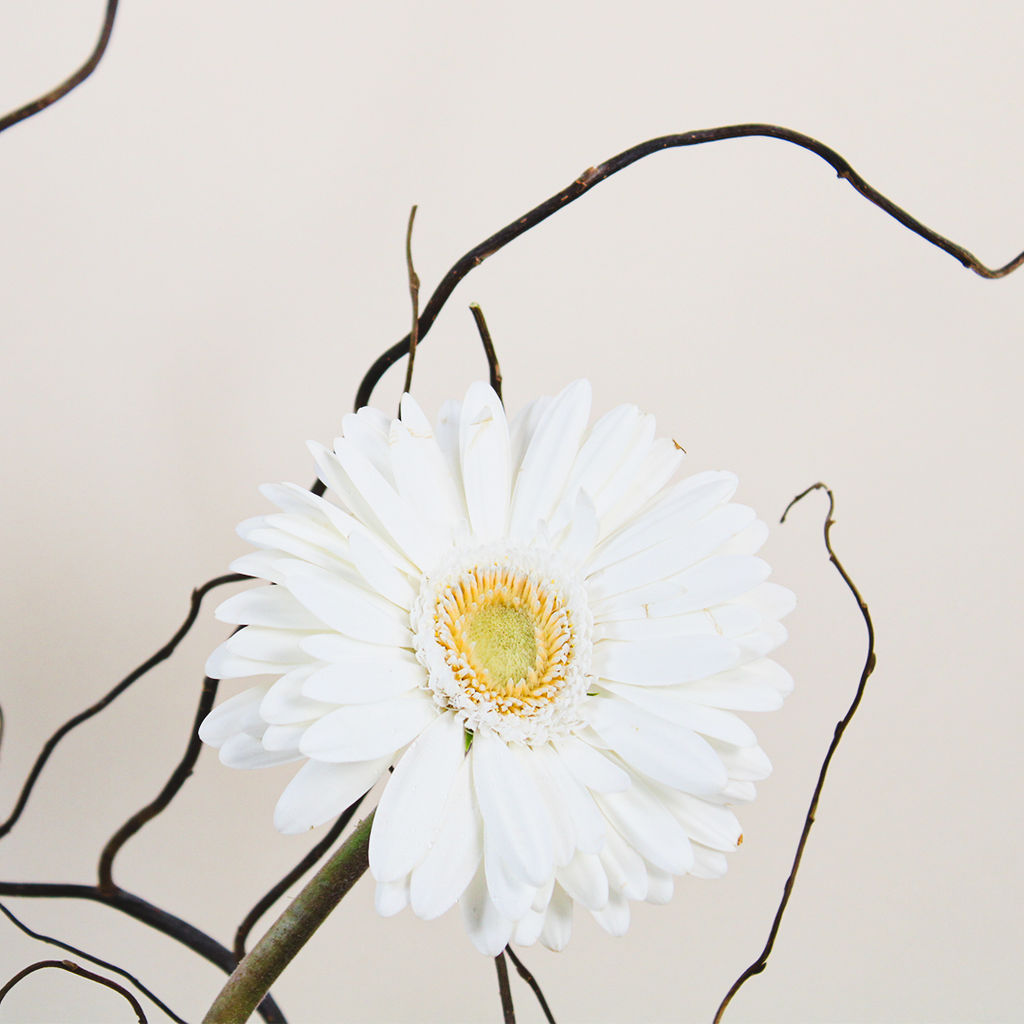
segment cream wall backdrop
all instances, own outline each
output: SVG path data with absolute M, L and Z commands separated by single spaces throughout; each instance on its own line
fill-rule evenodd
M 408 329 L 403 244 L 409 205 L 419 203 L 414 249 L 425 292 L 463 252 L 600 161 L 651 136 L 737 122 L 773 121 L 820 138 L 911 213 L 997 266 L 1024 248 L 1024 5 L 1017 3 L 543 3 L 124 0 L 108 54 L 91 80 L 54 107 L 0 135 L 0 319 L 3 341 L 2 701 L 6 721 L 0 787 L 4 816 L 44 738 L 167 640 L 185 614 L 189 592 L 245 550 L 234 524 L 268 510 L 259 483 L 314 479 L 305 440 L 335 438 L 364 369 Z M 790 910 L 767 971 L 743 988 L 727 1018 L 734 1021 L 1008 1021 L 1022 1018 L 1022 521 L 1020 458 L 1024 274 L 986 282 L 873 208 L 813 155 L 774 140 L 748 139 L 658 154 L 616 176 L 479 267 L 458 289 L 420 351 L 414 392 L 430 411 L 486 372 L 467 304 L 481 302 L 498 345 L 510 411 L 585 374 L 594 382 L 596 411 L 635 401 L 688 450 L 687 469 L 732 468 L 742 478 L 738 497 L 774 523 L 792 495 L 821 478 L 838 494 L 834 542 L 876 616 L 879 668 L 835 762 Z M 821 547 L 825 497 L 816 494 L 773 531 L 764 555 L 801 600 L 779 657 L 798 682 L 783 711 L 751 719 L 776 769 L 741 816 L 747 838 L 722 881 L 681 880 L 669 907 L 636 906 L 628 935 L 612 940 L 582 911 L 567 952 L 525 951 L 560 1021 L 704 1021 L 765 940 L 821 758 L 854 691 L 866 645 L 861 619 Z M 207 652 L 225 636 L 211 601 L 179 653 L 60 745 L 22 820 L 1 846 L 4 879 L 90 882 L 102 841 L 157 792 L 185 747 Z M 364 879 L 273 989 L 291 1021 L 479 1021 L 500 1019 L 493 965 L 471 948 L 456 911 L 433 923 L 377 917 Z M 271 826 L 273 804 L 293 769 L 231 772 L 208 749 L 176 802 L 121 852 L 120 884 L 230 943 L 236 922 L 318 837 L 282 838 Z M 190 1021 L 202 1017 L 223 976 L 176 944 L 99 905 L 8 899 L 25 922 L 132 970 Z M 51 88 L 90 52 L 102 17 L 102 0 L 0 0 L 0 106 L 8 110 Z M 127 1021 L 116 995 L 49 971 L 29 978 L 4 1001 L 0 1021 Z M 55 954 L 0 921 L 0 975 Z M 374 399 L 393 411 L 402 381 L 392 369 Z M 542 1019 L 526 988 L 513 978 L 521 1021 Z

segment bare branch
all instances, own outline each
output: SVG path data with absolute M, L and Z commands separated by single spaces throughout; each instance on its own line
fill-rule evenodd
M 118 0 L 108 0 L 103 24 L 97 44 L 87 61 L 71 77 L 49 92 L 28 104 L 19 108 L 0 119 L 0 132 L 38 113 L 67 94 L 80 84 L 94 71 L 104 54 L 111 35 L 118 4 Z
M 827 162 L 862 195 L 909 229 L 954 257 L 966 267 L 985 278 L 1001 278 L 1024 264 L 1024 251 L 1000 269 L 988 268 L 966 249 L 923 225 L 867 183 L 841 155 L 813 138 L 780 126 L 765 124 L 742 124 L 664 136 L 639 144 L 584 172 L 570 185 L 508 225 L 472 249 L 453 265 L 435 290 L 418 321 L 418 341 L 422 341 L 455 288 L 470 271 L 510 242 L 580 197 L 595 185 L 646 156 L 672 148 L 685 147 L 743 137 L 768 137 L 787 142 L 808 150 Z M 386 370 L 409 351 L 410 336 L 406 336 L 380 356 L 367 373 L 358 390 L 355 405 L 357 409 L 368 404 L 373 390 Z
M 836 726 L 833 738 L 822 764 L 798 844 L 792 867 L 765 946 L 760 955 L 741 975 L 729 990 L 719 1007 L 714 1019 L 714 1024 L 719 1024 L 730 1001 L 747 979 L 764 971 L 771 953 L 792 891 L 816 812 L 828 769 L 834 754 L 845 731 L 861 702 L 867 681 L 876 666 L 874 628 L 869 610 L 858 589 L 840 562 L 831 545 L 830 531 L 833 524 L 834 498 L 832 491 L 819 481 L 794 498 L 787 507 L 780 521 L 784 522 L 790 509 L 813 490 L 825 490 L 829 498 L 829 507 L 824 526 L 824 541 L 830 560 L 857 601 L 867 630 L 867 654 L 855 696 L 845 716 Z

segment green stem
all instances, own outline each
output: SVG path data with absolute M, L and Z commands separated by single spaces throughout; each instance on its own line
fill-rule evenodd
M 356 828 L 345 843 L 314 877 L 237 967 L 204 1018 L 203 1024 L 245 1024 L 276 979 L 368 867 L 368 845 L 373 816 L 372 811 Z

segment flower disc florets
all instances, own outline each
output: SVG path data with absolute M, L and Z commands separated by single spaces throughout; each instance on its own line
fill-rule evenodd
M 539 547 L 515 548 L 497 544 L 454 553 L 434 574 L 425 575 L 410 614 L 417 658 L 429 671 L 428 685 L 440 710 L 452 710 L 470 732 L 486 725 L 505 741 L 533 744 L 564 736 L 585 724 L 579 710 L 587 691 L 592 649 L 592 618 L 581 582 L 557 554 Z

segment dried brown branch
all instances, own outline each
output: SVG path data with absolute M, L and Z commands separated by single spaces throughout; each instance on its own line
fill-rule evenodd
M 139 1002 L 130 992 L 114 981 L 88 971 L 71 961 L 67 960 L 47 960 L 34 963 L 17 974 L 0 989 L 0 1002 L 23 979 L 36 971 L 48 968 L 60 969 L 95 982 L 116 991 L 128 1001 L 135 1013 L 139 1024 L 147 1024 L 147 1019 Z
M 85 80 L 94 71 L 104 54 L 111 35 L 118 4 L 118 0 L 108 0 L 101 32 L 93 52 L 85 63 L 71 76 L 61 84 L 37 99 L 13 111 L 0 119 L 0 132 L 38 113 L 66 95 Z
M 992 269 L 980 262 L 971 252 L 922 224 L 866 182 L 841 155 L 819 141 L 790 129 L 768 124 L 741 124 L 664 136 L 641 143 L 584 172 L 570 185 L 491 236 L 468 252 L 452 266 L 435 290 L 418 320 L 418 343 L 422 341 L 455 288 L 470 271 L 510 242 L 574 201 L 605 179 L 643 158 L 666 149 L 691 146 L 743 137 L 768 137 L 790 143 L 810 151 L 825 161 L 858 192 L 909 229 L 952 256 L 968 268 L 985 278 L 1001 278 L 1024 264 L 1024 251 L 1003 267 Z M 377 358 L 358 389 L 355 405 L 357 409 L 368 404 L 373 390 L 387 369 L 409 351 L 411 339 L 408 335 Z
M 229 574 L 211 580 L 193 591 L 189 612 L 181 626 L 168 643 L 127 676 L 97 702 L 62 725 L 49 739 L 38 756 L 23 786 L 17 802 L 9 818 L 0 827 L 0 839 L 8 833 L 21 816 L 40 773 L 58 744 L 73 729 L 102 711 L 135 682 L 158 664 L 170 656 L 189 631 L 197 618 L 203 598 L 210 590 L 225 584 L 245 580 L 249 577 L 237 574 Z
M 38 933 L 29 928 L 22 922 L 6 907 L 0 904 L 0 911 L 20 930 L 29 937 L 42 942 L 54 945 L 74 955 L 84 959 L 100 967 L 118 974 L 125 978 L 158 1007 L 177 1024 L 187 1024 L 149 989 L 133 975 L 125 970 L 55 938 Z
M 830 532 L 833 525 L 834 495 L 826 485 L 819 482 L 797 495 L 787 507 L 780 521 L 784 522 L 790 509 L 813 490 L 825 490 L 829 498 L 829 506 L 824 525 L 824 542 L 831 561 L 856 600 L 867 630 L 867 653 L 855 696 L 845 716 L 835 727 L 834 735 L 821 767 L 797 847 L 790 874 L 784 886 L 783 895 L 772 924 L 766 944 L 760 955 L 739 977 L 723 999 L 714 1018 L 714 1024 L 719 1024 L 730 1001 L 746 980 L 764 971 L 791 895 L 804 851 L 815 816 L 829 766 L 844 733 L 861 702 L 867 682 L 876 665 L 874 628 L 868 607 L 856 586 L 834 552 L 830 538 Z

